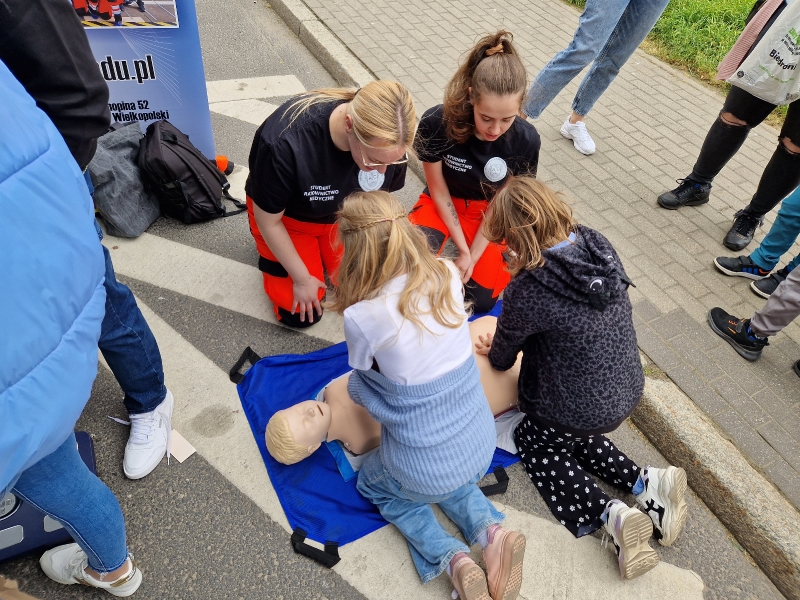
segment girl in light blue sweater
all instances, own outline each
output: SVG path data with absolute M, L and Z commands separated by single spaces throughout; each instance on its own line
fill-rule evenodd
M 330 307 L 343 314 L 350 366 L 354 369 L 347 389 L 355 402 L 365 407 L 382 428 L 380 450 L 367 458 L 358 475 L 358 490 L 378 507 L 383 517 L 396 526 L 407 540 L 415 566 L 424 584 L 446 569 L 461 600 L 514 600 L 520 590 L 525 542 L 524 535 L 499 527 L 505 516 L 497 511 L 476 485 L 491 463 L 496 437 L 493 418 L 484 395 L 471 346 L 460 278 L 452 262 L 434 258 L 422 233 L 409 223 L 404 209 L 390 193 L 379 191 L 353 194 L 346 199 L 339 216 L 338 230 L 344 253 L 338 274 L 338 292 Z M 458 526 L 469 544 L 481 543 L 489 578 L 469 556 L 469 548 L 444 530 L 435 517 L 430 505 L 437 504 Z

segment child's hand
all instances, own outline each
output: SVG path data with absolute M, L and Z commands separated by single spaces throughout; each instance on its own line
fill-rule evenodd
M 475 343 L 475 350 L 477 354 L 484 355 L 488 355 L 489 351 L 490 351 L 493 339 L 493 333 L 487 333 L 486 336 L 478 335 L 479 342 Z

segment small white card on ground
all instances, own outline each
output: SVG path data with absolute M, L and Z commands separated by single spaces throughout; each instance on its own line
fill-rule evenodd
M 177 430 L 173 429 L 171 434 L 170 451 L 171 456 L 181 463 L 184 461 L 197 451 Z

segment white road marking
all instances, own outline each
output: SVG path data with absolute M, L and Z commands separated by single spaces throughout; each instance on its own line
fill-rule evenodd
M 220 114 L 250 123 L 259 126 L 264 122 L 264 120 L 278 108 L 277 106 L 257 99 L 233 100 L 232 101 L 209 103 L 210 111 Z
M 288 544 L 289 526 L 270 481 L 239 400 L 236 388 L 229 380 L 228 375 L 139 300 L 139 305 L 161 347 L 167 384 L 176 399 L 172 423 L 208 462 L 286 531 Z M 703 583 L 695 573 L 662 562 L 650 573 L 631 581 L 621 581 L 614 552 L 600 550 L 598 539 L 588 536 L 576 541 L 562 526 L 496 503 L 507 515 L 507 526 L 525 532 L 528 542 L 521 598 L 566 598 L 636 600 L 645 597 L 655 600 L 679 598 L 686 600 L 702 599 Z M 451 590 L 448 578 L 443 576 L 424 586 L 420 583 L 404 540 L 394 527 L 386 527 L 339 549 L 342 561 L 333 569 L 370 600 L 442 600 Z M 456 534 L 453 525 L 437 510 L 439 519 L 451 533 Z M 178 464 L 167 466 L 165 460 L 159 468 L 181 468 Z M 543 559 L 554 568 L 542 566 Z M 480 552 L 473 551 L 476 561 Z
M 208 101 L 212 103 L 237 100 L 252 99 L 259 99 L 295 95 L 306 91 L 305 87 L 296 76 L 292 75 L 257 77 L 251 78 L 211 81 L 207 82 Z
M 271 305 L 264 291 L 262 273 L 254 266 L 248 265 L 160 237 L 144 233 L 137 239 L 128 239 L 105 236 L 104 243 L 109 249 L 117 273 L 267 322 L 278 324 Z M 338 314 L 328 311 L 322 320 L 303 332 L 335 344 L 344 340 L 342 319 Z
M 109 249 L 116 272 L 123 275 L 274 324 L 278 324 L 271 305 L 263 289 L 263 278 L 261 272 L 255 267 L 157 236 L 145 233 L 136 239 L 120 238 L 106 235 L 103 242 Z M 344 342 L 342 317 L 328 310 L 320 322 L 303 331 L 307 334 L 334 343 Z M 228 178 L 231 195 L 244 201 L 245 196 L 244 187 L 249 172 L 247 168 L 237 166 Z

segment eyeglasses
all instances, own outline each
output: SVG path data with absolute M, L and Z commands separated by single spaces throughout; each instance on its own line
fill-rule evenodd
M 371 167 L 377 167 L 394 165 L 407 164 L 409 159 L 407 151 L 402 158 L 396 161 L 391 162 L 387 163 L 382 163 L 368 162 L 364 154 L 361 142 L 356 139 L 356 141 L 358 144 L 360 153 L 364 166 Z

